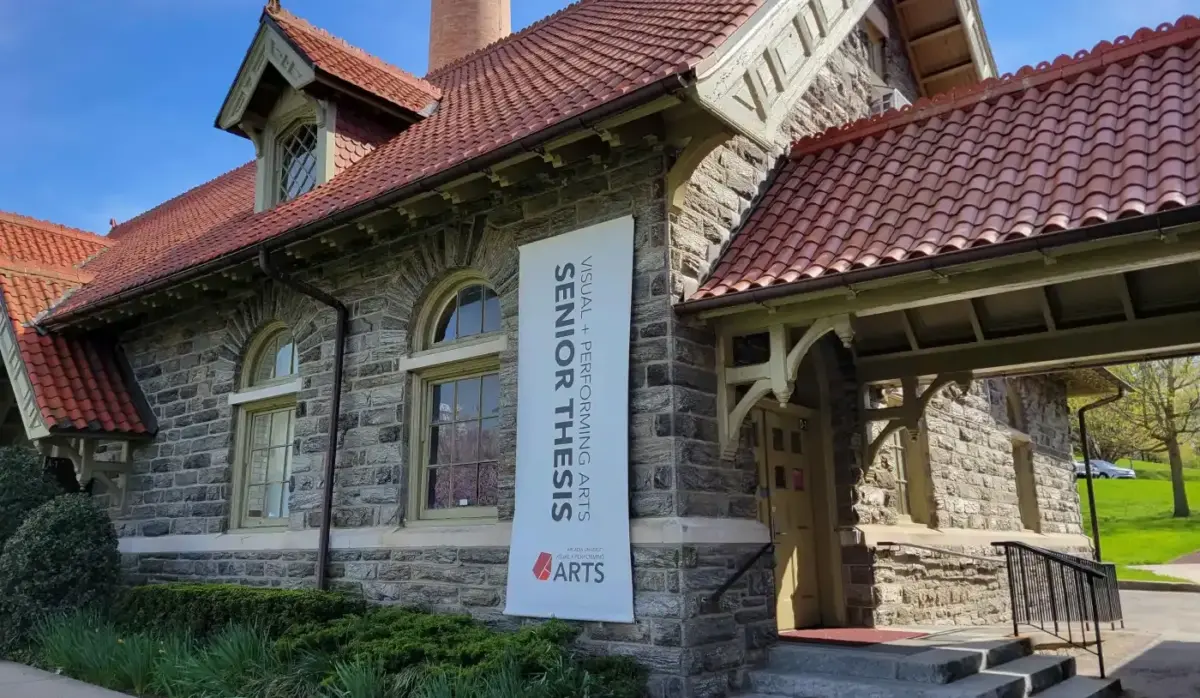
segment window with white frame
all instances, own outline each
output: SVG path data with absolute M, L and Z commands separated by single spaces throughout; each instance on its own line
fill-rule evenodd
M 299 389 L 297 353 L 291 331 L 281 323 L 273 323 L 261 331 L 251 343 L 242 370 L 241 389 L 229 398 L 237 411 L 237 441 L 234 466 L 233 528 L 286 526 L 288 521 L 296 404 L 296 393 Z
M 410 519 L 475 519 L 495 517 L 498 495 L 499 396 L 500 392 L 499 354 L 507 344 L 501 326 L 500 297 L 485 281 L 471 273 L 461 273 L 439 285 L 417 323 L 416 351 L 410 359 L 415 386 L 410 478 Z
M 314 122 L 306 120 L 299 120 L 284 130 L 279 136 L 275 145 L 276 156 L 274 177 L 276 184 L 276 202 L 281 203 L 295 198 L 313 189 L 317 185 L 319 175 L 318 160 L 318 129 Z

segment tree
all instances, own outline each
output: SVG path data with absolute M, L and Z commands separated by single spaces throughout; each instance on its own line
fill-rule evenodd
M 1200 357 L 1188 357 L 1126 365 L 1112 368 L 1113 373 L 1132 386 L 1135 391 L 1108 408 L 1136 431 L 1138 441 L 1148 450 L 1166 451 L 1171 468 L 1175 517 L 1186 517 L 1190 515 L 1184 479 L 1181 445 L 1200 432 Z M 1092 427 L 1089 414 L 1089 432 Z
M 1137 429 L 1113 409 L 1102 408 L 1087 412 L 1089 451 L 1091 459 L 1115 462 L 1123 458 L 1132 458 L 1141 456 L 1144 452 L 1144 446 Z M 1094 401 L 1094 397 L 1069 399 L 1072 433 L 1078 437 L 1080 433 L 1078 421 L 1078 409 Z

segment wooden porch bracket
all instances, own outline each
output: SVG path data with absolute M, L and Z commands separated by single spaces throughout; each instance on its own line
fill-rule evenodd
M 112 505 L 122 513 L 128 512 L 128 500 L 127 496 L 130 468 L 130 446 L 128 442 L 122 443 L 121 461 L 97 460 L 95 456 L 97 441 L 93 439 L 75 439 L 63 437 L 51 437 L 37 441 L 40 452 L 45 456 L 71 459 L 81 486 L 85 487 L 90 480 L 94 479 L 104 486 L 112 501 Z
M 830 332 L 836 333 L 845 346 L 849 347 L 853 337 L 853 332 L 848 314 L 819 318 L 807 328 L 795 345 L 788 347 L 788 327 L 782 323 L 771 324 L 767 329 L 769 337 L 769 356 L 768 361 L 748 366 L 735 367 L 728 365 L 732 359 L 732 335 L 721 334 L 717 348 L 717 360 L 719 375 L 717 396 L 719 445 L 722 459 L 732 459 L 736 454 L 741 426 L 752 408 L 770 393 L 782 407 L 790 402 L 799 368 L 804 358 L 820 339 Z M 751 385 L 742 397 L 733 404 L 737 393 L 737 386 L 747 384 Z
M 903 402 L 900 406 L 881 408 L 869 408 L 864 410 L 864 418 L 865 422 L 888 420 L 888 422 L 869 444 L 864 465 L 868 467 L 873 463 L 886 440 L 899 429 L 907 428 L 911 434 L 916 434 L 920 421 L 933 397 L 944 388 L 952 383 L 957 383 L 964 391 L 969 390 L 972 375 L 970 371 L 940 374 L 918 395 L 918 385 L 916 376 L 911 376 L 901 379 Z

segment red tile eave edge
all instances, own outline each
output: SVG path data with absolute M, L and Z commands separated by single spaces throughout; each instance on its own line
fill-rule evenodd
M 970 247 L 964 249 L 813 277 L 808 277 L 785 283 L 751 287 L 740 291 L 729 290 L 717 295 L 707 290 L 697 291 L 690 299 L 674 305 L 676 312 L 683 314 L 695 313 L 716 308 L 756 303 L 780 297 L 879 280 L 973 262 L 988 261 L 1029 251 L 1046 250 L 1063 246 L 1176 227 L 1200 222 L 1200 203 L 1088 226 L 1045 233 L 1024 238 Z
M 48 329 L 63 328 L 100 310 L 111 307 L 150 292 L 182 283 L 232 264 L 254 258 L 261 247 L 274 250 L 304 239 L 378 209 L 433 189 L 448 181 L 483 169 L 517 154 L 537 147 L 569 131 L 585 128 L 588 122 L 600 120 L 689 85 L 688 75 L 692 69 L 690 65 L 682 64 L 665 71 L 662 77 L 596 105 L 576 115 L 567 117 L 516 139 L 389 190 L 379 193 L 373 197 L 301 225 L 267 237 L 169 275 L 123 290 L 61 313 L 52 313 L 41 321 L 40 325 Z
M 1143 28 L 1132 35 L 1098 43 L 1091 51 L 1081 51 L 1071 56 L 1061 55 L 1052 62 L 1044 62 L 1035 67 L 1025 66 L 1010 76 L 989 79 L 977 84 L 919 100 L 910 106 L 858 121 L 797 140 L 789 151 L 793 158 L 834 148 L 960 109 L 966 109 L 1008 94 L 1018 93 L 1128 60 L 1140 55 L 1191 41 L 1200 40 L 1200 20 L 1188 14 L 1173 24 L 1162 24 L 1155 29 Z

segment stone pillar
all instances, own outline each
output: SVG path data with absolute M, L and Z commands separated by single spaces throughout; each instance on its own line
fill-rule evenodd
M 429 54 L 429 72 L 434 71 L 465 56 L 489 45 L 511 33 L 511 19 L 510 0 L 432 0 Z

